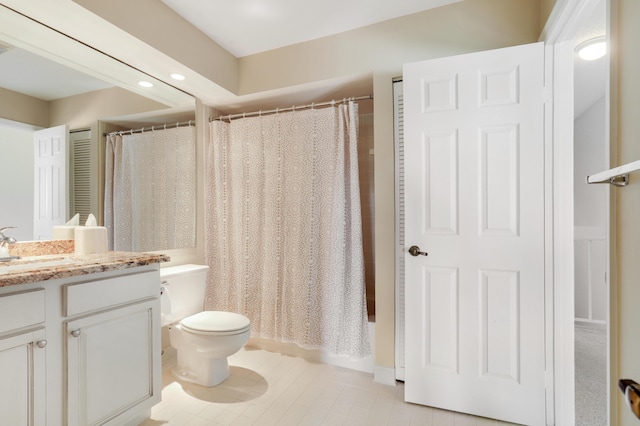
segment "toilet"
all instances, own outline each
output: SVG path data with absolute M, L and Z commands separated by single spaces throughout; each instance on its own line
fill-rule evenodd
M 161 308 L 161 324 L 168 327 L 170 344 L 177 352 L 177 364 L 172 373 L 179 379 L 210 387 L 215 386 L 223 382 L 230 374 L 227 358 L 240 350 L 247 342 L 250 336 L 250 319 L 237 313 L 217 311 L 203 311 L 207 278 L 208 266 L 190 264 L 160 269 L 162 283 Z

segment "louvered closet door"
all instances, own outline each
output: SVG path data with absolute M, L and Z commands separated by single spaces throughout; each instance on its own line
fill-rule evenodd
M 403 81 L 394 81 L 393 86 L 394 112 L 395 171 L 395 181 L 396 247 L 396 260 L 395 264 L 396 284 L 395 346 L 395 374 L 396 380 L 405 381 L 405 375 L 405 186 L 404 181 L 405 177 L 404 164 L 404 120 Z
M 429 256 L 406 254 L 406 356 L 405 399 L 411 402 L 528 425 L 542 425 L 545 421 L 544 257 L 543 45 L 539 43 L 405 65 L 404 72 L 406 246 L 416 245 Z
M 96 211 L 92 211 L 92 153 L 91 130 L 85 130 L 81 131 L 71 131 L 70 138 L 72 165 L 72 175 L 70 181 L 70 215 L 80 214 L 80 223 L 84 224 L 89 214 L 94 213 L 97 217 L 100 212 Z

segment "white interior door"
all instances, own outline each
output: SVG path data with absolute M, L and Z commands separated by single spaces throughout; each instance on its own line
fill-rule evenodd
M 64 224 L 66 220 L 67 204 L 67 181 L 68 176 L 67 161 L 68 129 L 65 125 L 55 127 L 34 132 L 34 239 L 39 240 L 51 239 L 53 226 Z
M 433 60 L 405 65 L 404 71 L 406 244 L 419 246 L 428 256 L 406 254 L 406 350 L 405 399 L 411 402 L 528 425 L 543 425 L 545 420 L 544 247 L 543 43 L 528 45 Z

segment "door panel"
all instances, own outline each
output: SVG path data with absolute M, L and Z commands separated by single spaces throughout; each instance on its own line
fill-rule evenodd
M 405 399 L 411 402 L 529 425 L 543 424 L 545 416 L 544 325 L 544 256 L 543 45 L 540 43 L 404 65 L 406 245 L 418 245 L 429 256 L 406 256 L 406 356 Z
M 131 414 L 127 411 L 138 404 L 151 406 L 160 401 L 160 384 L 154 382 L 154 369 L 159 369 L 159 365 L 155 365 L 153 353 L 160 351 L 158 337 L 155 331 L 157 319 L 153 309 L 158 309 L 158 300 L 139 303 L 70 321 L 66 324 L 67 336 L 67 378 L 68 390 L 67 401 L 68 425 L 126 424 L 125 418 Z
M 46 423 L 45 378 L 45 364 L 46 348 L 37 346 L 37 342 L 43 342 L 46 347 L 45 330 L 41 328 L 36 330 L 6 337 L 0 339 L 0 375 L 2 379 L 0 383 L 0 396 L 2 403 L 0 407 L 0 417 L 2 424 L 28 426 L 42 425 Z
M 53 226 L 65 224 L 67 213 L 67 149 L 68 129 L 66 125 L 55 127 L 34 132 L 34 167 L 35 171 L 34 188 L 34 236 L 36 240 L 46 240 L 51 239 Z

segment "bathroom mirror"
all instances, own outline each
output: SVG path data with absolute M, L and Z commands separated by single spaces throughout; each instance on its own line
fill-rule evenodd
M 19 240 L 33 240 L 34 195 L 33 190 L 33 166 L 23 162 L 33 160 L 33 138 L 26 137 L 20 141 L 32 149 L 18 154 L 11 143 L 38 129 L 66 124 L 70 131 L 89 130 L 91 141 L 90 182 L 86 182 L 86 188 L 91 194 L 93 210 L 102 210 L 104 165 L 104 131 L 133 129 L 194 119 L 195 106 L 193 97 L 165 83 L 147 75 L 70 38 L 0 5 L 0 127 L 5 128 L 5 136 L 0 139 L 0 153 L 9 170 L 0 183 L 0 194 L 4 201 L 0 216 L 0 226 L 19 226 L 11 234 Z M 141 79 L 153 82 L 153 88 L 147 89 L 136 85 Z M 9 65 L 14 58 L 25 62 Z M 102 218 L 102 211 L 95 211 L 96 216 Z M 167 247 L 153 248 L 161 251 Z

